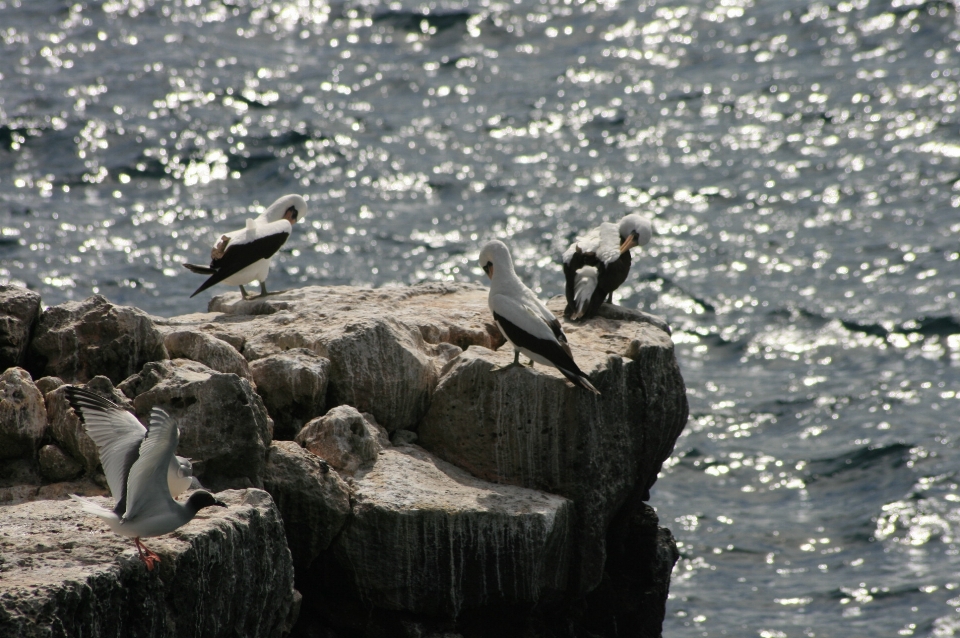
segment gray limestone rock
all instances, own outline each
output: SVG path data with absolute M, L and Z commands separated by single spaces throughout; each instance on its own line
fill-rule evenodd
M 38 501 L 4 507 L 4 526 L 0 536 L 3 553 L 3 594 L 0 598 L 0 635 L 30 637 L 50 636 L 207 638 L 240 636 L 278 638 L 291 628 L 297 612 L 290 553 L 286 546 L 281 518 L 269 495 L 259 489 L 218 493 L 229 508 L 204 508 L 195 519 L 172 534 L 146 541 L 162 558 L 156 571 L 149 573 L 138 559 L 132 540 L 110 533 L 102 522 L 82 512 L 76 504 L 60 501 Z M 112 506 L 110 499 L 95 499 L 105 506 Z
M 199 362 L 214 370 L 224 373 L 232 373 L 249 380 L 253 380 L 250 368 L 246 360 L 233 346 L 227 342 L 205 333 L 185 330 L 172 331 L 164 335 L 164 344 L 171 359 L 181 358 Z
M 337 406 L 323 416 L 309 422 L 296 436 L 296 442 L 311 452 L 323 459 L 339 471 L 352 475 L 359 469 L 373 464 L 384 447 L 389 447 L 390 443 L 385 431 L 378 426 L 372 415 L 362 414 L 350 406 Z
M 144 420 L 154 406 L 161 407 L 177 420 L 180 431 L 178 454 L 192 459 L 194 475 L 206 486 L 214 488 L 261 486 L 266 453 L 271 441 L 271 423 L 263 403 L 249 381 L 234 374 L 220 373 L 200 363 L 183 359 L 148 363 L 141 373 L 124 381 L 118 388 L 131 399 L 138 415 Z
M 26 370 L 16 367 L 6 369 L 0 376 L 0 459 L 12 459 L 17 458 L 32 459 L 38 448 L 47 426 L 47 415 L 43 397 Z
M 532 606 L 560 595 L 566 585 L 572 506 L 565 498 L 528 489 L 484 482 L 416 447 L 387 448 L 370 471 L 355 479 L 353 514 L 333 544 L 337 562 L 351 580 L 361 599 L 379 608 L 454 618 L 463 610 L 500 605 Z
M 265 490 L 271 494 L 285 522 L 285 529 L 295 568 L 298 573 L 307 569 L 318 555 L 328 548 L 333 539 L 340 531 L 350 512 L 350 491 L 345 481 L 320 458 L 291 441 L 274 441 L 269 451 L 263 481 Z
M 8 284 L 0 284 L 0 371 L 16 366 L 23 366 L 31 334 L 41 316 L 41 298 L 39 294 L 22 287 Z
M 418 429 L 421 446 L 481 478 L 552 492 L 574 500 L 577 513 L 575 532 L 578 539 L 572 580 L 575 590 L 586 594 L 600 584 L 606 559 L 605 541 L 610 522 L 622 506 L 635 493 L 645 498 L 686 422 L 688 409 L 685 389 L 668 335 L 648 322 L 622 321 L 597 318 L 565 328 L 575 359 L 602 394 L 598 396 L 569 385 L 555 369 L 544 366 L 513 368 L 494 372 L 492 368 L 510 363 L 514 355 L 509 345 L 496 352 L 473 346 L 446 367 L 427 416 Z M 558 314 L 562 309 L 562 299 L 549 306 Z
M 257 390 L 275 424 L 274 439 L 291 440 L 307 422 L 325 412 L 326 398 L 330 369 L 330 361 L 302 348 L 296 348 L 282 353 L 271 355 L 252 361 L 250 367 Z
M 43 312 L 30 345 L 28 356 L 28 368 L 35 376 L 54 375 L 70 382 L 85 382 L 95 376 L 104 375 L 115 384 L 139 371 L 145 363 L 167 358 L 162 335 L 156 328 L 148 315 L 139 309 L 114 305 L 99 294 L 79 302 L 69 302 L 49 308 Z
M 55 482 L 69 481 L 78 477 L 83 472 L 84 468 L 82 464 L 72 458 L 57 446 L 53 444 L 47 444 L 40 449 L 39 456 L 40 471 L 45 479 Z

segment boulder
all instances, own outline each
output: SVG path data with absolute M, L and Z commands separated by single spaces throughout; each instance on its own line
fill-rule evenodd
M 298 348 L 254 360 L 249 366 L 260 395 L 274 423 L 274 439 L 291 440 L 307 422 L 325 412 L 327 387 L 330 373 L 330 361 L 302 348 Z
M 46 396 L 46 406 L 50 427 L 51 436 L 61 450 L 80 463 L 89 475 L 95 474 L 100 464 L 98 449 L 95 443 L 86 432 L 83 424 L 70 406 L 66 396 L 66 385 L 61 385 L 48 392 Z M 92 378 L 85 387 L 106 397 L 121 406 L 132 411 L 130 401 L 116 390 L 109 379 L 102 376 Z
M 259 489 L 218 493 L 229 508 L 204 508 L 195 519 L 172 534 L 149 540 L 148 545 L 162 557 L 158 569 L 149 573 L 141 563 L 131 540 L 110 533 L 102 522 L 82 512 L 76 504 L 59 501 L 38 501 L 4 507 L 4 524 L 0 536 L 4 554 L 3 593 L 0 599 L 0 636 L 149 636 L 177 638 L 231 636 L 278 637 L 290 629 L 296 616 L 298 598 L 293 586 L 293 569 L 283 532 L 283 523 L 269 495 Z M 111 500 L 94 499 L 109 508 Z
M 371 470 L 354 478 L 354 512 L 332 546 L 337 562 L 358 597 L 376 608 L 455 618 L 464 610 L 500 605 L 530 607 L 560 595 L 566 585 L 572 508 L 568 499 L 534 490 L 484 482 L 416 447 L 386 448 Z
M 339 406 L 330 410 L 327 414 L 308 423 L 297 435 L 296 442 L 321 458 L 341 472 L 352 474 L 362 467 L 367 467 L 376 461 L 381 451 L 391 445 L 385 431 L 379 427 L 371 415 L 361 413 L 351 406 Z
M 47 422 L 47 415 L 43 397 L 26 370 L 16 367 L 6 369 L 0 376 L 0 460 L 19 458 L 32 460 L 45 433 Z
M 71 457 L 54 444 L 47 444 L 40 449 L 39 458 L 40 472 L 45 479 L 54 482 L 68 481 L 76 478 L 83 473 L 84 468 L 82 464 Z
M 178 454 L 192 459 L 194 475 L 206 486 L 214 488 L 261 486 L 266 453 L 271 441 L 270 430 L 272 426 L 263 403 L 248 380 L 233 374 L 217 372 L 200 363 L 183 359 L 147 363 L 140 374 L 127 379 L 118 388 L 132 400 L 137 414 L 144 421 L 154 406 L 161 407 L 177 420 L 180 431 Z
M 199 362 L 214 370 L 224 373 L 232 373 L 251 381 L 253 380 L 250 368 L 246 360 L 236 349 L 227 342 L 205 333 L 193 331 L 180 330 L 167 333 L 164 337 L 164 343 L 170 358 L 181 358 Z
M 333 539 L 340 531 L 350 512 L 349 488 L 342 478 L 317 456 L 291 441 L 274 441 L 269 451 L 263 481 L 265 490 L 271 494 L 285 523 L 285 532 L 295 568 L 298 574 L 307 569 L 318 555 L 329 547 Z
M 48 308 L 41 316 L 30 346 L 28 356 L 28 368 L 34 376 L 55 375 L 67 381 L 83 383 L 97 375 L 105 375 L 115 384 L 139 371 L 145 363 L 167 358 L 162 335 L 156 328 L 148 315 L 139 309 L 111 304 L 105 297 L 97 295 L 78 302 L 69 302 Z
M 39 320 L 41 312 L 41 298 L 39 294 L 22 287 L 8 284 L 0 284 L 0 372 L 11 367 L 24 365 L 25 359 L 31 333 Z
M 544 366 L 511 368 L 494 372 L 493 368 L 512 362 L 513 348 L 507 345 L 496 352 L 473 346 L 448 365 L 435 392 L 430 410 L 417 431 L 421 445 L 441 458 L 487 480 L 523 486 L 565 496 L 575 502 L 577 517 L 573 581 L 575 590 L 586 594 L 599 584 L 604 570 L 606 534 L 612 519 L 634 493 L 644 500 L 685 424 L 688 411 L 685 389 L 669 336 L 650 322 L 609 320 L 602 317 L 564 326 L 576 361 L 600 391 L 599 396 L 569 385 L 555 369 Z M 563 311 L 561 298 L 549 304 L 554 313 Z

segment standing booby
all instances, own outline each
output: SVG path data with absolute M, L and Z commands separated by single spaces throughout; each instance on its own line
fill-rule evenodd
M 133 415 L 112 402 L 88 390 L 72 386 L 65 391 L 69 402 L 84 424 L 86 430 L 97 445 L 106 478 L 116 505 L 112 511 L 75 495 L 70 495 L 86 512 L 102 519 L 114 533 L 134 538 L 139 557 L 150 572 L 161 559 L 158 555 L 144 546 L 140 539 L 170 533 L 192 520 L 199 510 L 206 506 L 227 506 L 204 489 L 193 492 L 185 504 L 175 501 L 170 493 L 182 486 L 182 476 L 179 484 L 171 480 L 171 471 L 175 474 L 180 466 L 175 455 L 179 437 L 179 429 L 166 412 L 156 407 L 152 409 L 150 429 L 144 428 Z
M 600 394 L 573 360 L 569 345 L 557 319 L 522 282 L 516 274 L 509 250 L 504 243 L 495 240 L 489 242 L 482 248 L 479 258 L 481 266 L 491 281 L 488 304 L 498 328 L 515 350 L 515 358 L 510 366 L 519 365 L 519 356 L 521 352 L 533 362 L 554 366 L 571 382 L 595 393 Z
M 265 282 L 274 255 L 286 241 L 299 218 L 305 216 L 307 208 L 305 200 L 300 195 L 285 195 L 277 200 L 256 219 L 247 219 L 245 228 L 222 235 L 211 252 L 211 261 L 209 267 L 186 263 L 185 267 L 192 272 L 211 276 L 190 296 L 192 297 L 218 283 L 238 285 L 244 299 L 255 298 L 248 295 L 243 286 L 255 280 L 260 281 L 261 296 L 268 295 Z
M 594 316 L 603 302 L 612 303 L 612 293 L 626 280 L 631 264 L 630 249 L 636 246 L 644 246 L 649 242 L 653 232 L 652 222 L 644 216 L 634 213 L 623 217 L 618 225 L 606 221 L 577 239 L 563 254 L 563 269 L 566 281 L 565 293 L 567 304 L 564 315 L 572 319 L 584 319 Z

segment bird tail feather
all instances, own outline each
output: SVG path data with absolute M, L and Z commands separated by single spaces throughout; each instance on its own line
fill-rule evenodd
M 590 391 L 597 395 L 602 393 L 593 386 L 585 375 L 575 373 L 561 368 L 557 368 L 565 377 L 575 385 Z
M 183 266 L 192 272 L 199 274 L 209 275 L 215 272 L 212 268 L 205 266 L 197 265 L 188 263 L 184 263 Z
M 76 495 L 70 494 L 71 499 L 80 504 L 84 512 L 94 515 L 108 522 L 118 523 L 119 519 L 115 513 L 97 504 Z
M 576 273 L 574 298 L 576 306 L 575 312 L 571 315 L 571 319 L 577 320 L 584 315 L 593 294 L 597 287 L 598 283 L 599 272 L 597 268 L 592 266 L 585 266 Z

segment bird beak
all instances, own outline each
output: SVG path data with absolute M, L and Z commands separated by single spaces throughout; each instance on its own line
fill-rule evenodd
M 482 267 L 484 271 L 488 277 L 488 278 L 492 279 L 493 273 L 493 265 L 490 261 L 487 264 Z
M 218 499 L 216 499 L 214 503 L 215 506 L 224 507 L 228 507 L 228 505 L 222 501 Z
M 629 250 L 633 247 L 638 245 L 637 240 L 638 238 L 636 233 L 631 233 L 623 243 L 620 247 L 619 251 L 621 255 Z

